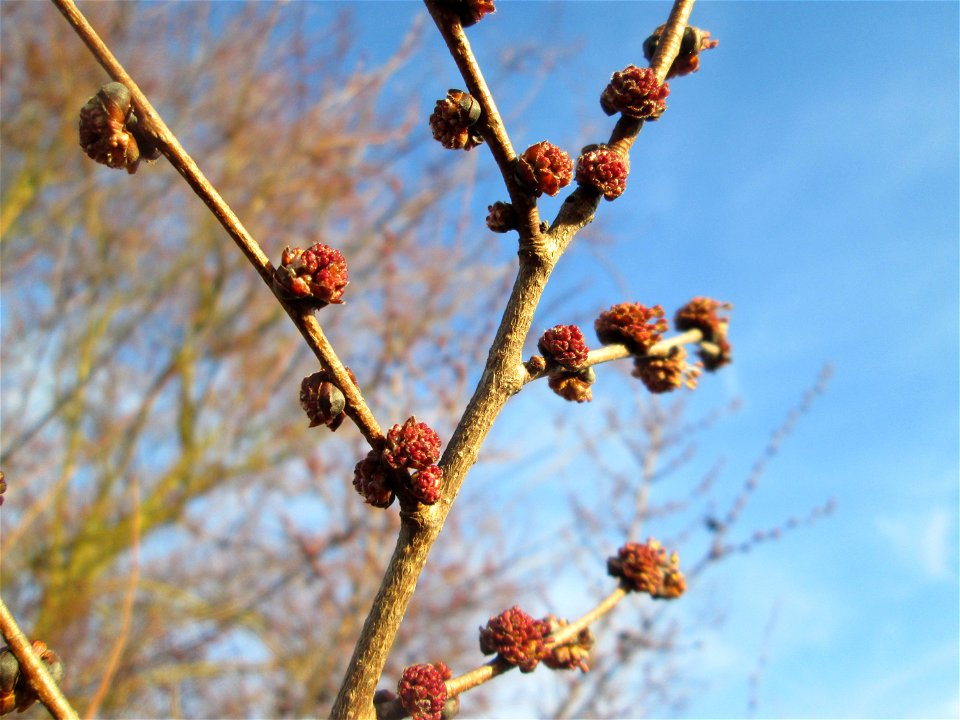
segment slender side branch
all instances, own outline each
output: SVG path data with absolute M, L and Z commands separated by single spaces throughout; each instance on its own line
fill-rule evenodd
M 59 720 L 77 720 L 79 716 L 62 693 L 43 662 L 37 655 L 28 639 L 21 630 L 1 597 L 0 599 L 0 631 L 7 645 L 19 662 L 21 672 L 27 677 L 39 700 L 46 707 L 53 717 Z
M 521 220 L 519 231 L 521 240 L 533 239 L 540 234 L 540 222 L 535 198 L 517 182 L 514 172 L 517 157 L 489 88 L 485 80 L 457 15 L 447 6 L 437 0 L 424 0 L 426 7 L 437 26 L 471 94 L 479 103 L 482 110 L 481 123 L 484 137 L 504 179 L 511 201 Z
M 715 350 L 716 346 L 702 340 L 703 334 L 700 329 L 692 329 L 663 340 L 650 347 L 646 357 L 659 357 L 666 356 L 671 348 L 687 344 L 697 344 L 711 352 Z M 589 352 L 586 367 L 592 366 L 628 357 L 632 354 L 623 344 L 610 344 Z M 525 364 L 528 372 L 527 376 L 524 380 L 524 384 L 544 377 L 549 374 L 543 363 L 538 362 L 533 367 L 529 362 Z
M 87 46 L 96 59 L 112 79 L 123 84 L 130 92 L 137 116 L 145 132 L 149 133 L 159 149 L 211 211 L 272 291 L 274 268 L 266 255 L 232 210 L 185 150 L 132 78 L 112 53 L 72 0 L 51 0 Z M 331 372 L 347 401 L 347 412 L 370 443 L 374 444 L 384 437 L 379 426 L 356 385 L 350 378 L 314 316 L 280 300 L 281 304 L 324 367 Z

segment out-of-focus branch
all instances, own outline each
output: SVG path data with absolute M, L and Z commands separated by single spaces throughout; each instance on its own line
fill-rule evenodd
M 129 639 L 135 598 L 140 574 L 140 544 L 142 528 L 142 508 L 139 479 L 133 478 L 130 483 L 132 499 L 131 544 L 131 568 L 127 589 L 122 608 L 121 627 L 109 656 L 107 664 L 96 691 L 85 712 L 85 716 L 88 720 L 96 717 L 102 703 L 108 692 L 119 665 L 121 657 Z
M 272 289 L 274 268 L 258 244 L 179 142 L 138 86 L 102 40 L 72 0 L 51 0 L 57 7 L 111 78 L 125 86 L 129 91 L 142 128 L 154 141 L 159 149 L 207 206 L 257 271 L 265 283 Z M 304 313 L 287 302 L 280 302 L 322 364 L 333 376 L 347 400 L 347 412 L 371 444 L 382 440 L 382 432 L 356 385 L 350 378 L 312 313 Z
M 78 715 L 62 693 L 44 663 L 37 655 L 28 639 L 21 630 L 1 597 L 0 599 L 0 631 L 7 645 L 19 663 L 21 672 L 26 676 L 38 699 L 49 711 L 53 717 L 59 720 L 78 720 Z

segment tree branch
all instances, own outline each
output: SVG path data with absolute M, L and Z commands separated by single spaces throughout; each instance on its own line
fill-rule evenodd
M 45 665 L 34 650 L 29 640 L 20 629 L 1 597 L 0 598 L 0 632 L 9 648 L 19 662 L 21 673 L 25 675 L 41 703 L 46 707 L 53 717 L 59 720 L 77 720 L 79 716 L 64 696 Z
M 274 268 L 261 248 L 183 147 L 129 74 L 115 57 L 72 0 L 51 0 L 111 78 L 127 87 L 130 92 L 137 116 L 145 132 L 149 133 L 159 149 L 211 211 L 272 291 Z M 377 443 L 383 436 L 380 427 L 355 384 L 350 378 L 313 314 L 303 312 L 294 306 L 277 298 L 321 363 L 331 374 L 346 398 L 348 414 L 371 444 Z

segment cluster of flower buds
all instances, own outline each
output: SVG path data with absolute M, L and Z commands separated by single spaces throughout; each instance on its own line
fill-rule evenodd
M 543 663 L 548 667 L 555 670 L 569 670 L 578 669 L 584 673 L 589 671 L 588 661 L 590 651 L 595 642 L 595 638 L 589 628 L 584 628 L 571 640 L 562 644 L 550 646 L 542 659 Z M 565 620 L 549 614 L 543 621 L 547 623 L 550 635 L 570 624 Z
M 646 355 L 650 348 L 661 339 L 668 326 L 662 306 L 658 305 L 648 307 L 638 303 L 622 303 L 613 306 L 599 315 L 595 322 L 595 331 L 600 342 L 604 344 L 624 344 L 632 355 Z
M 550 196 L 556 196 L 562 188 L 571 182 L 573 171 L 573 162 L 566 152 L 548 142 L 544 141 L 528 147 L 517 160 L 516 175 L 521 184 L 538 197 L 545 193 Z
M 534 619 L 517 605 L 490 619 L 486 626 L 480 627 L 480 649 L 483 654 L 498 654 L 500 658 L 512 665 L 517 666 L 521 672 L 528 673 L 533 671 L 546 654 L 545 638 L 550 632 L 549 622 Z
M 680 48 L 677 56 L 666 75 L 667 79 L 686 75 L 698 71 L 700 63 L 699 54 L 702 50 L 712 49 L 719 44 L 718 40 L 711 39 L 711 33 L 694 26 L 687 26 L 682 35 Z M 665 25 L 661 25 L 643 42 L 643 50 L 646 60 L 652 61 L 658 47 Z
M 445 4 L 451 7 L 459 16 L 462 27 L 468 27 L 473 25 L 480 21 L 483 17 L 496 11 L 494 5 L 494 0 L 440 0 Z
M 394 501 L 397 490 L 407 493 L 418 501 L 426 505 L 436 504 L 440 497 L 442 470 L 438 465 L 441 443 L 439 436 L 431 428 L 412 416 L 401 425 L 397 423 L 389 430 L 382 451 L 372 450 L 355 466 L 354 487 L 367 503 L 385 509 Z
M 306 306 L 318 309 L 330 304 L 341 304 L 344 291 L 349 282 L 349 273 L 346 261 L 339 251 L 324 244 L 318 243 L 306 249 L 286 247 L 281 256 L 281 264 L 276 268 L 273 279 L 273 285 L 278 294 L 286 299 L 303 302 Z
M 731 304 L 700 296 L 693 299 L 678 310 L 675 315 L 674 322 L 676 328 L 681 331 L 699 329 L 703 336 L 700 346 L 700 357 L 705 369 L 712 372 L 732 361 L 732 348 L 727 339 L 728 317 L 718 315 L 716 311 L 733 309 Z
M 135 173 L 141 160 L 155 161 L 160 155 L 159 150 L 147 134 L 143 132 L 133 108 L 131 94 L 122 83 L 112 82 L 101 87 L 96 95 L 92 96 L 80 110 L 79 139 L 82 149 L 94 161 L 116 169 L 125 168 L 129 174 Z
M 450 669 L 441 661 L 433 664 L 418 664 L 405 668 L 398 683 L 397 696 L 405 711 L 415 720 L 441 720 L 447 699 L 447 692 L 445 681 L 452 676 Z
M 481 114 L 481 106 L 472 95 L 458 89 L 449 89 L 446 97 L 436 102 L 435 108 L 429 119 L 429 123 L 433 137 L 446 148 L 469 150 L 483 143 L 483 139 L 476 126 Z
M 669 93 L 669 85 L 665 82 L 661 84 L 652 69 L 629 65 L 622 71 L 613 73 L 610 82 L 601 94 L 600 102 L 603 110 L 607 115 L 621 114 L 628 117 L 640 120 L 657 120 L 666 109 L 665 101 Z
M 586 344 L 582 331 L 575 325 L 557 325 L 544 332 L 538 342 L 538 348 L 544 358 L 534 358 L 537 364 L 533 371 L 541 372 L 545 369 L 548 373 L 548 385 L 556 393 L 568 401 L 581 403 L 592 401 L 592 386 L 596 379 L 596 375 L 592 367 L 587 366 L 589 349 Z
M 620 196 L 624 191 L 629 170 L 627 157 L 602 144 L 586 146 L 577 161 L 575 178 L 579 185 L 593 188 L 600 192 L 606 200 L 611 201 Z
M 329 373 L 321 371 L 304 378 L 301 383 L 300 396 L 300 404 L 310 420 L 309 428 L 325 425 L 332 431 L 336 431 L 340 427 L 346 416 L 345 411 L 346 401 L 342 392 L 332 381 L 332 377 Z M 356 381 L 352 372 L 346 368 L 348 374 L 356 385 Z
M 6 646 L 0 649 L 0 715 L 4 715 L 13 711 L 22 712 L 29 708 L 38 699 L 35 691 L 26 675 L 20 672 L 19 662 L 11 650 Z M 60 684 L 64 675 L 64 666 L 60 657 L 43 642 L 36 640 L 32 642 L 33 649 L 44 663 L 56 683 Z
M 7 488 L 7 484 L 5 480 L 4 475 L 2 471 L 0 471 L 0 505 L 1 507 L 4 501 L 3 496 Z
M 674 599 L 682 595 L 686 588 L 685 578 L 679 568 L 679 559 L 677 553 L 668 554 L 659 541 L 649 538 L 646 544 L 628 543 L 618 549 L 617 555 L 608 559 L 607 564 L 608 574 L 619 579 L 622 587 L 629 592 L 646 592 L 656 599 Z
M 502 201 L 498 201 L 488 206 L 488 214 L 486 218 L 486 223 L 488 227 L 492 232 L 501 233 L 505 233 L 518 228 L 518 219 L 516 211 L 512 204 Z
M 671 347 L 665 356 L 638 356 L 634 358 L 634 368 L 631 374 L 640 379 L 649 391 L 656 394 L 670 392 L 683 387 L 695 389 L 700 374 L 702 363 L 688 364 L 686 350 L 681 346 Z

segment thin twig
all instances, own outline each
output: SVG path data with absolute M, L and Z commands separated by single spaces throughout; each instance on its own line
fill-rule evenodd
M 149 133 L 159 149 L 211 211 L 272 291 L 274 268 L 261 248 L 179 142 L 136 83 L 112 53 L 72 0 L 51 0 L 73 28 L 111 78 L 127 87 L 142 128 Z M 350 378 L 312 313 L 305 313 L 296 307 L 281 300 L 281 304 L 321 363 L 332 375 L 347 400 L 347 412 L 370 443 L 375 445 L 383 436 L 379 426 L 356 385 Z
M 34 650 L 29 640 L 21 630 L 0 596 L 0 632 L 9 648 L 19 662 L 20 672 L 25 675 L 40 701 L 47 709 L 53 717 L 59 720 L 78 720 L 78 714 L 64 696 L 45 665 Z
M 140 547 L 142 523 L 142 510 L 139 479 L 132 476 L 130 484 L 132 499 L 131 546 L 131 569 L 126 593 L 121 611 L 121 627 L 108 659 L 107 664 L 96 691 L 85 712 L 85 718 L 89 720 L 96 717 L 100 707 L 109 690 L 120 663 L 121 657 L 129 639 L 136 593 L 140 572 Z
M 646 355 L 640 357 L 666 357 L 672 347 L 688 344 L 712 345 L 702 341 L 702 331 L 698 329 L 692 329 L 663 340 L 650 347 Z M 610 344 L 589 352 L 584 367 L 590 367 L 628 357 L 632 354 L 628 348 L 621 344 Z M 547 368 L 538 362 L 533 364 L 529 361 L 525 365 L 529 374 L 523 382 L 527 383 L 542 378 L 549 374 Z

